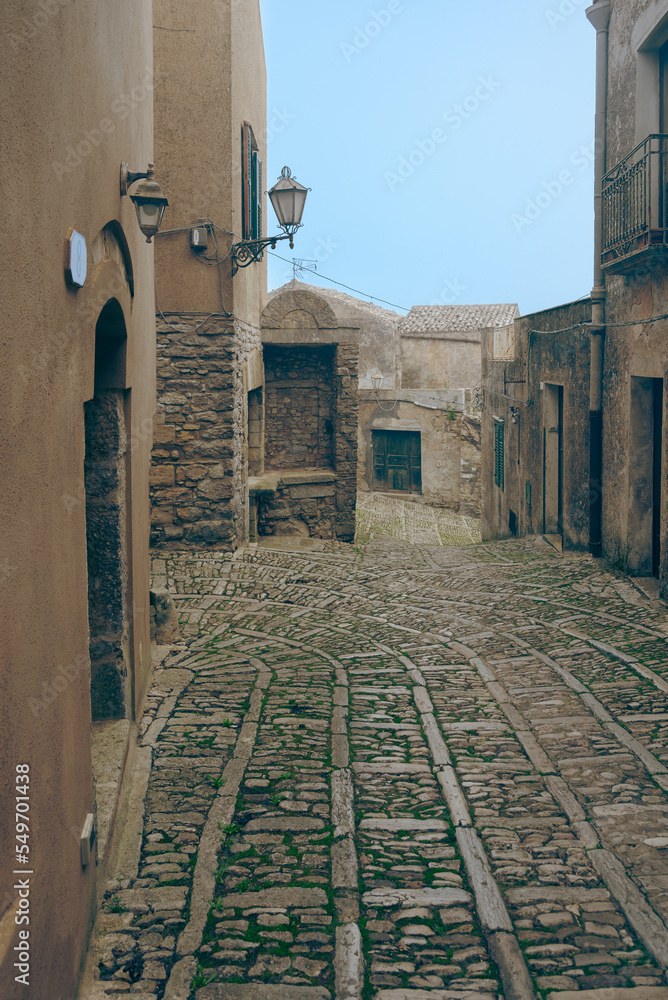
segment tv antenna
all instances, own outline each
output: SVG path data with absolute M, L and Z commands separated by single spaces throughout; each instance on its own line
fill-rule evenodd
M 293 270 L 293 280 L 297 280 L 298 276 L 301 277 L 304 271 L 317 271 L 317 260 L 301 259 L 293 258 L 292 262 Z

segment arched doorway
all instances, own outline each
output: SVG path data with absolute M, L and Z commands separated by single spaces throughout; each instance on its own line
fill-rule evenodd
M 84 481 L 85 486 L 88 583 L 89 648 L 91 667 L 91 706 L 93 720 L 126 718 L 132 703 L 130 660 L 131 607 L 129 590 L 131 577 L 128 564 L 130 519 L 128 515 L 130 491 L 126 426 L 129 422 L 129 391 L 125 390 L 127 333 L 122 309 L 116 298 L 110 298 L 101 311 L 95 328 L 95 369 L 93 398 L 84 403 L 85 443 Z

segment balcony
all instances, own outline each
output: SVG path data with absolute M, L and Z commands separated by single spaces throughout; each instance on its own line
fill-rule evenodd
M 602 195 L 602 266 L 607 273 L 632 273 L 639 268 L 656 264 L 668 250 L 668 212 L 666 184 L 668 180 L 667 158 L 668 154 L 668 135 L 656 134 L 649 136 L 624 159 L 604 176 Z

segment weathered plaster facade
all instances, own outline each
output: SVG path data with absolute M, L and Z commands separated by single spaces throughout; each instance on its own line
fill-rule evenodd
M 668 228 L 664 197 L 668 156 L 668 2 L 664 0 L 597 0 L 586 12 L 596 32 L 595 244 L 594 283 L 587 318 L 577 316 L 587 307 L 576 303 L 529 319 L 550 329 L 560 325 L 566 332 L 555 334 L 547 352 L 537 353 L 538 340 L 516 346 L 528 356 L 529 378 L 544 383 L 543 422 L 528 419 L 533 457 L 526 456 L 526 473 L 543 471 L 544 484 L 539 519 L 522 510 L 521 485 L 510 482 L 510 496 L 502 497 L 494 480 L 493 427 L 483 427 L 483 460 L 485 484 L 490 491 L 485 507 L 484 529 L 487 537 L 502 537 L 519 516 L 518 531 L 544 531 L 571 547 L 586 547 L 634 575 L 659 578 L 662 595 L 668 595 L 668 451 L 666 385 L 668 366 Z M 499 393 L 499 367 L 491 363 L 485 367 L 486 387 Z M 493 402 L 487 412 L 506 423 L 507 405 Z
M 656 318 L 668 314 L 668 258 L 665 253 L 667 217 L 659 215 L 658 204 L 652 206 L 652 240 L 662 240 L 655 251 L 646 245 L 621 247 L 613 261 L 607 254 L 603 268 L 605 320 L 601 386 L 603 423 L 602 544 L 604 555 L 637 576 L 659 576 L 663 595 L 668 596 L 668 382 L 668 321 Z M 609 7 L 605 133 L 605 170 L 611 171 L 651 134 L 668 134 L 668 93 L 661 89 L 661 73 L 665 71 L 668 30 L 668 4 L 663 0 L 614 0 Z M 654 184 L 665 185 L 667 139 L 660 140 L 663 153 L 651 157 L 650 169 Z
M 485 540 L 542 533 L 562 536 L 563 548 L 587 549 L 589 536 L 589 423 L 587 389 L 589 384 L 590 360 L 588 325 L 591 319 L 591 304 L 589 299 L 521 317 L 515 321 L 511 337 L 512 357 L 495 358 L 493 329 L 483 333 L 482 494 L 482 533 Z
M 409 495 L 426 503 L 459 511 L 461 502 L 462 445 L 461 432 L 464 401 L 462 393 L 395 389 L 387 390 L 382 389 L 376 394 L 369 390 L 360 392 L 360 461 L 358 467 L 358 485 L 362 491 L 372 491 L 382 489 L 374 474 L 373 434 L 380 431 L 399 432 L 417 432 L 420 436 L 420 489 L 409 489 Z
M 121 765 L 127 737 L 142 706 L 150 671 L 148 470 L 155 381 L 153 249 L 138 230 L 134 207 L 119 191 L 120 162 L 142 171 L 153 158 L 152 3 L 84 0 L 76 4 L 37 5 L 26 0 L 6 0 L 0 13 L 3 40 L 1 129 L 7 143 L 0 167 L 3 190 L 12 194 L 0 233 L 4 264 L 2 275 L 3 331 L 0 335 L 0 424 L 3 429 L 0 522 L 0 660 L 0 729 L 3 735 L 0 757 L 0 924 L 0 995 L 6 1000 L 22 997 L 73 997 L 95 903 L 96 863 L 82 867 L 79 839 L 87 814 L 96 812 L 91 740 L 92 716 L 96 734 L 118 729 Z M 29 985 L 16 981 L 16 891 L 13 808 L 17 764 L 30 768 L 30 925 Z M 87 277 L 78 291 L 64 279 L 64 243 L 71 227 L 86 239 Z
M 488 327 L 506 326 L 519 316 L 517 304 L 498 304 L 494 305 L 431 306 L 416 306 L 400 321 L 399 330 L 401 349 L 401 387 L 416 389 L 464 389 L 479 385 L 481 376 L 481 332 Z
M 231 245 L 243 232 L 242 127 L 251 124 L 262 163 L 266 165 L 266 73 L 258 0 L 242 4 L 226 0 L 205 7 L 169 0 L 155 0 L 155 62 L 161 84 L 156 93 L 156 154 L 173 207 L 168 231 L 156 238 L 156 259 L 158 318 L 157 410 L 151 473 L 152 543 L 168 547 L 212 545 L 231 549 L 248 539 L 248 485 L 251 428 L 249 415 L 262 392 L 264 382 L 260 337 L 260 316 L 266 296 L 266 261 L 254 263 L 233 275 L 227 255 Z M 188 230 L 199 222 L 207 233 L 207 248 L 193 249 Z M 266 218 L 266 198 L 262 197 L 262 217 Z M 254 422 L 263 421 L 261 404 Z

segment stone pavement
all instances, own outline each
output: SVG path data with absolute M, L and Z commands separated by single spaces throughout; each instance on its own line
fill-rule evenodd
M 318 544 L 310 551 L 250 547 L 233 555 L 181 552 L 153 560 L 156 586 L 168 586 L 176 600 L 184 640 L 169 651 L 156 675 L 143 722 L 137 782 L 117 878 L 110 880 L 90 951 L 96 982 L 87 981 L 80 1000 L 128 994 L 136 1000 L 512 1000 L 534 996 L 563 1000 L 668 1000 L 668 615 L 627 580 L 586 555 L 558 555 L 541 540 L 433 548 L 378 538 L 365 545 Z
M 357 496 L 356 525 L 356 541 L 365 543 L 376 537 L 389 537 L 410 542 L 415 545 L 440 546 L 467 545 L 481 541 L 480 520 L 447 510 L 400 499 L 393 495 L 377 493 L 359 492 Z

